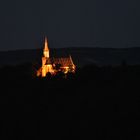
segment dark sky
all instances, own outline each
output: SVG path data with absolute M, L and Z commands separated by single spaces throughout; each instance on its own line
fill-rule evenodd
M 43 40 L 45 35 L 48 36 L 49 43 L 50 47 L 65 47 L 78 46 L 93 47 L 97 46 L 102 47 L 136 47 L 140 46 L 140 1 L 138 0 L 37 0 L 1 0 L 0 3 L 0 50 L 26 49 L 38 48 L 42 47 Z

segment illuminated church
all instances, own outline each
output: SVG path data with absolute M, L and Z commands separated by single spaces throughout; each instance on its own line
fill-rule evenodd
M 50 58 L 48 44 L 47 38 L 45 38 L 45 44 L 43 52 L 42 61 L 42 65 L 37 72 L 37 76 L 46 77 L 47 74 L 50 73 L 52 74 L 50 75 L 54 75 L 58 73 L 57 72 L 61 71 L 62 72 L 65 74 L 68 74 L 66 73 L 70 72 L 74 73 L 75 71 L 75 66 L 74 64 L 71 56 L 67 57 L 57 58 Z

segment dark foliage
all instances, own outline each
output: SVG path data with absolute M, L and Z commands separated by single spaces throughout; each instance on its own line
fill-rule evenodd
M 130 66 L 124 64 L 115 67 L 109 66 L 99 67 L 95 65 L 90 65 L 82 68 L 78 68 L 75 74 L 69 73 L 66 77 L 62 72 L 53 78 L 49 73 L 46 78 L 39 78 L 35 77 L 35 70 L 32 64 L 22 64 L 24 65 L 8 66 L 0 69 L 1 90 L 0 94 L 2 130 L 2 133 L 5 139 L 35 139 L 63 139 L 61 138 L 70 139 L 76 138 L 81 139 L 117 139 L 140 139 L 139 129 L 140 123 L 140 89 L 139 85 L 140 81 L 140 65 Z

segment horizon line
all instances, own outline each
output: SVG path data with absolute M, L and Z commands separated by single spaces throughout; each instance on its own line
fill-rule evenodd
M 76 48 L 85 49 L 87 48 L 88 49 L 131 49 L 140 48 L 140 46 L 128 47 L 108 47 L 96 46 L 92 47 L 94 46 L 70 46 L 68 47 L 49 47 L 49 49 L 78 49 Z M 18 51 L 33 50 L 38 50 L 44 48 L 42 47 L 38 48 L 27 48 L 23 49 L 25 48 L 19 49 L 21 48 L 14 49 L 0 50 L 0 52 L 5 52 Z

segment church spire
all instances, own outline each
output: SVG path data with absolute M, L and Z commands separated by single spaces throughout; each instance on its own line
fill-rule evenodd
M 47 37 L 45 37 L 45 46 L 43 51 L 44 57 L 45 57 L 49 58 L 49 54 L 48 41 Z

